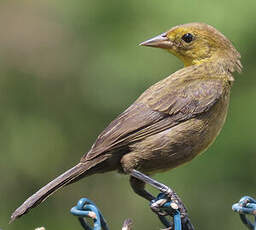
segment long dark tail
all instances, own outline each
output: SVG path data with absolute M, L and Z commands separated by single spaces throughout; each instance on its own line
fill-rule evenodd
M 83 163 L 80 163 L 75 166 L 62 174 L 50 182 L 30 197 L 18 208 L 15 210 L 11 216 L 10 222 L 14 221 L 16 218 L 20 217 L 25 214 L 32 208 L 36 207 L 38 205 L 42 202 L 59 189 L 68 184 L 83 174 L 83 176 L 86 176 L 86 171 L 88 170 L 94 166 L 95 165 L 90 163 L 92 162 L 87 162 Z

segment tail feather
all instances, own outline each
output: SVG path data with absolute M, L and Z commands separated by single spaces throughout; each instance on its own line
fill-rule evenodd
M 35 207 L 45 200 L 45 199 L 51 195 L 59 189 L 67 184 L 71 183 L 74 179 L 78 177 L 82 174 L 86 174 L 84 173 L 93 166 L 88 163 L 90 162 L 86 162 L 84 163 L 80 163 L 75 166 L 62 174 L 58 177 L 52 181 L 50 182 L 25 201 L 20 207 L 15 210 L 11 216 L 10 222 L 14 221 L 16 218 L 20 217 L 29 211 L 31 208 Z

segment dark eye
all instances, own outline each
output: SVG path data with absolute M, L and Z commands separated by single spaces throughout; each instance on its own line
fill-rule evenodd
M 186 43 L 190 43 L 193 39 L 193 35 L 189 33 L 184 34 L 182 37 L 182 41 L 183 39 Z

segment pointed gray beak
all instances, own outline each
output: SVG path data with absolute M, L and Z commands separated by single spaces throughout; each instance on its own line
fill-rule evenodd
M 168 38 L 167 35 L 167 33 L 163 33 L 163 34 L 157 36 L 150 39 L 139 44 L 141 46 L 146 46 L 160 48 L 168 49 L 172 48 L 173 44 Z

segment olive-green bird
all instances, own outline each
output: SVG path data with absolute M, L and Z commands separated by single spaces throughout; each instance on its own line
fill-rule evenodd
M 11 216 L 12 221 L 26 213 L 32 208 L 38 205 L 57 190 L 84 177 L 97 173 L 102 173 L 114 170 L 128 174 L 133 168 L 149 175 L 156 172 L 169 170 L 191 160 L 197 155 L 207 149 L 213 142 L 219 133 L 225 121 L 228 109 L 231 86 L 234 80 L 232 73 L 236 71 L 240 72 L 242 68 L 240 61 L 240 55 L 228 39 L 213 27 L 203 23 L 188 23 L 190 24 L 179 25 L 162 34 L 144 42 L 139 45 L 165 49 L 182 60 L 185 66 L 181 69 L 150 87 L 127 109 L 121 114 L 100 134 L 91 148 L 81 159 L 79 163 L 46 185 L 24 202 Z M 151 201 L 152 197 L 144 188 L 145 184 L 134 177 L 130 177 L 131 186 L 136 193 Z

